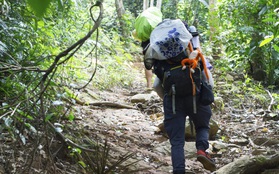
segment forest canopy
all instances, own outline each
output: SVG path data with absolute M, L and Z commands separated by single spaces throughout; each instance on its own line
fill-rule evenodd
M 61 122 L 65 118 L 72 121 L 76 117 L 71 107 L 79 101 L 76 93 L 90 85 L 99 90 L 108 90 L 116 86 L 123 88 L 128 88 L 134 80 L 133 73 L 130 69 L 132 62 L 142 61 L 140 42 L 132 36 L 135 18 L 143 11 L 143 6 L 146 1 L 138 0 L 106 0 L 100 1 L 78 0 L 0 0 L 0 130 L 8 132 L 14 141 L 26 144 L 27 134 L 31 136 L 40 132 L 48 132 L 47 123 Z M 200 34 L 203 52 L 214 66 L 215 70 L 225 72 L 224 74 L 240 74 L 243 88 L 256 92 L 267 89 L 275 100 L 269 109 L 273 111 L 279 109 L 278 99 L 279 69 L 279 0 L 273 0 L 176 0 L 162 0 L 161 10 L 164 18 L 177 18 L 187 21 L 188 25 L 195 25 Z M 38 142 L 42 140 L 44 136 L 40 134 Z M 227 82 L 226 75 L 223 80 Z

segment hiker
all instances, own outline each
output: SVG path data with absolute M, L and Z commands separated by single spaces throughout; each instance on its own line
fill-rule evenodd
M 142 42 L 143 53 L 144 57 L 145 70 L 150 72 L 149 73 L 153 72 L 151 70 L 154 61 L 153 58 L 153 54 L 151 53 L 152 49 L 148 49 L 150 44 L 150 40 L 149 40 L 145 42 Z M 186 28 L 189 30 L 193 37 L 191 40 L 193 47 L 194 50 L 199 49 L 201 50 L 199 36 L 199 34 L 194 26 L 192 26 L 188 27 L 188 24 L 184 21 L 182 21 Z M 156 76 L 154 80 L 153 87 L 154 90 L 158 95 L 162 100 L 164 97 L 164 90 L 162 86 L 162 81 Z M 214 83 L 211 72 L 209 71 L 208 72 L 209 77 L 210 75 L 209 82 L 212 87 L 214 86 Z M 211 64 L 206 60 L 206 67 L 210 70 L 213 68 Z M 152 79 L 152 74 L 147 75 Z M 203 76 L 204 78 L 206 77 L 204 76 Z
M 153 71 L 150 69 L 153 67 L 147 67 L 149 66 L 145 65 L 145 74 L 147 82 L 147 88 L 153 88 L 154 90 L 161 99 L 165 98 L 164 97 L 164 92 L 161 81 L 160 80 L 158 77 L 155 77 L 153 85 L 152 86 L 152 81 Z M 144 42 L 143 41 L 141 45 L 143 49 L 143 55 L 145 56 L 149 46 L 150 42 L 150 40 L 148 40 Z
M 145 65 L 147 69 L 154 66 L 154 72 L 159 80 L 157 85 L 161 86 L 163 93 L 164 121 L 164 127 L 168 135 L 171 146 L 171 155 L 173 171 L 174 174 L 185 174 L 185 157 L 184 153 L 185 137 L 185 126 L 186 116 L 189 116 L 190 120 L 194 123 L 196 135 L 197 160 L 202 163 L 205 169 L 212 171 L 216 170 L 215 164 L 206 151 L 209 147 L 209 122 L 212 114 L 210 106 L 214 99 L 212 91 L 213 83 L 212 76 L 206 65 L 208 65 L 199 48 L 197 47 L 195 51 L 191 42 L 193 37 L 180 19 L 174 20 L 167 19 L 160 23 L 152 32 L 150 38 L 150 45 L 145 55 Z
M 153 73 L 151 69 L 149 70 L 145 68 L 145 76 L 147 84 L 147 88 L 150 89 L 152 88 L 152 79 Z M 143 55 L 145 55 L 146 49 L 147 48 L 148 48 L 150 42 L 149 38 L 148 40 L 144 41 L 141 42 L 141 46 L 143 50 Z
M 146 49 L 147 49 L 149 45 L 149 41 L 150 35 L 152 31 L 162 20 L 162 14 L 160 10 L 156 7 L 150 7 L 145 10 L 136 18 L 135 23 L 135 31 L 133 31 L 133 37 L 138 40 L 141 41 L 141 46 L 143 50 L 143 55 L 145 55 Z M 152 78 L 153 74 L 151 69 L 145 69 L 145 76 L 147 84 L 147 88 L 149 89 L 152 88 Z

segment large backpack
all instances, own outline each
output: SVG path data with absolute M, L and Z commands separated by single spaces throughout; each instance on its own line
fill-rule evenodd
M 145 57 L 145 61 L 152 60 L 152 64 L 154 68 L 154 72 L 161 81 L 164 89 L 165 93 L 174 97 L 178 97 L 193 96 L 194 106 L 196 102 L 196 96 L 200 95 L 202 80 L 202 71 L 204 71 L 207 79 L 209 79 L 208 72 L 206 65 L 205 58 L 199 50 L 194 50 L 191 43 L 192 35 L 186 28 L 184 23 L 178 19 L 174 20 L 168 19 L 161 22 L 152 32 L 150 36 L 150 45 L 146 53 Z M 194 113 L 195 111 L 195 105 L 194 107 Z

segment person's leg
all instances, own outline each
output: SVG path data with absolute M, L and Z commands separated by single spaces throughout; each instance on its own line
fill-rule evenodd
M 197 160 L 202 163 L 205 169 L 212 171 L 216 170 L 216 167 L 214 162 L 206 152 L 209 146 L 208 140 L 209 138 L 209 129 L 210 129 L 209 125 L 210 119 L 212 114 L 211 109 L 209 105 L 208 106 L 198 105 L 197 112 L 197 114 L 190 115 L 190 116 L 194 123 L 196 132 L 196 140 L 197 156 Z
M 152 74 L 153 76 L 152 70 L 149 70 L 145 69 L 145 75 L 147 83 L 147 88 L 152 88 Z
M 163 89 L 161 80 L 157 77 L 156 76 L 153 84 L 153 86 L 154 90 L 161 99 L 163 99 L 164 95 L 164 89 Z
M 185 136 L 185 118 L 186 120 L 185 112 L 179 109 L 181 107 L 177 106 L 176 109 L 176 114 L 173 114 L 172 105 L 172 98 L 169 96 L 165 95 L 164 100 L 164 112 L 165 116 L 164 123 L 164 127 L 168 135 L 171 146 L 171 156 L 173 169 L 173 173 L 181 173 L 181 174 L 185 173 L 185 158 L 184 154 Z M 177 100 L 176 103 L 180 103 Z
M 197 105 L 197 114 L 191 115 L 190 116 L 194 123 L 196 132 L 196 148 L 199 150 L 204 150 L 208 149 L 209 145 L 208 141 L 209 137 L 209 131 L 210 127 L 209 126 L 210 119 L 212 114 L 210 106 Z

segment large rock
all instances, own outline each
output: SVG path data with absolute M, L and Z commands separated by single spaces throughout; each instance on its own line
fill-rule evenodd
M 147 94 L 137 94 L 131 97 L 131 103 L 145 103 L 152 100 L 152 99 L 157 98 L 158 98 L 157 94 L 153 91 L 151 93 Z
M 196 153 L 197 151 L 195 146 L 195 142 L 185 142 L 184 151 L 185 152 L 185 156 L 187 159 L 196 157 Z M 166 141 L 164 142 L 163 142 L 157 145 L 156 146 L 154 151 L 158 152 L 164 155 L 171 156 L 171 146 L 169 142 L 170 141 Z
M 216 110 L 217 111 L 224 111 L 224 105 L 225 107 L 224 102 L 224 101 L 222 97 L 215 97 L 214 100 L 214 105 L 212 105 L 212 109 Z
M 194 139 L 196 135 L 195 129 L 194 127 L 194 123 L 193 126 L 193 133 L 191 130 L 191 126 L 188 118 L 187 117 L 185 131 L 185 136 L 186 140 L 189 139 Z M 210 121 L 209 140 L 210 138 L 211 140 L 215 139 L 215 137 L 218 131 L 219 127 L 216 121 L 212 119 Z M 164 133 L 165 136 L 167 136 L 164 128 L 164 124 L 162 123 L 158 125 L 159 130 Z
M 214 140 L 218 131 L 219 127 L 216 121 L 212 119 L 210 121 L 209 139 L 213 140 L 213 138 Z M 196 134 L 194 124 L 193 125 L 193 132 L 191 131 L 191 127 L 189 119 L 187 118 L 186 124 L 185 135 L 186 139 L 188 138 L 192 139 L 195 138 Z

